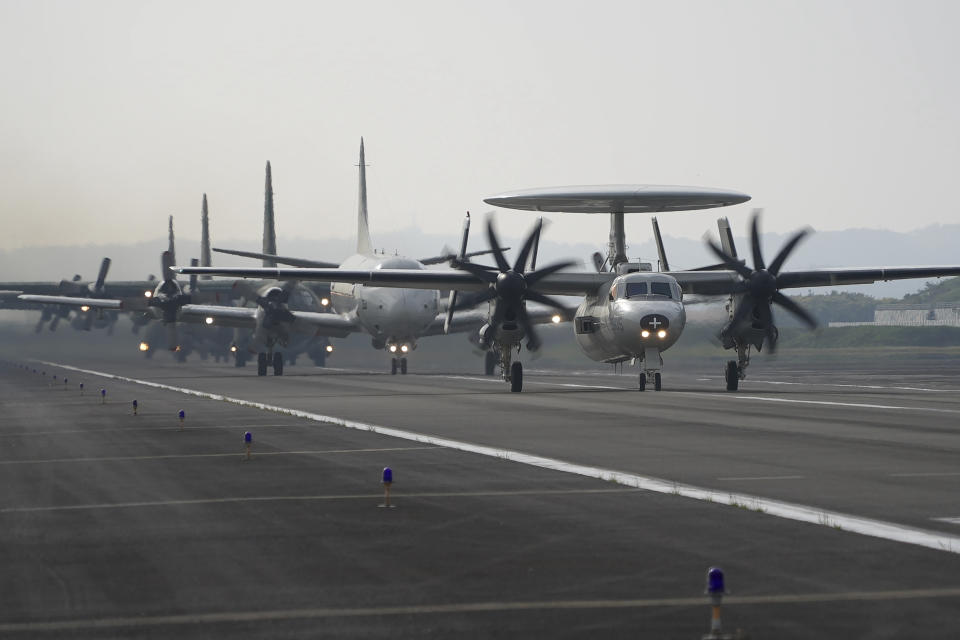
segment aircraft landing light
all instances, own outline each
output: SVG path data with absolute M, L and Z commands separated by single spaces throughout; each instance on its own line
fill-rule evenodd
M 562 319 L 560 315 L 556 315 L 552 316 L 551 321 L 555 324 L 556 324 L 560 323 Z
M 641 331 L 641 337 L 644 338 L 648 338 L 650 334 L 651 333 L 647 330 L 645 329 Z
M 409 351 L 409 347 L 406 345 L 402 345 L 400 348 L 400 349 L 403 353 L 407 353 Z
M 214 318 L 212 317 L 206 317 L 205 319 L 205 323 L 208 325 L 212 325 L 214 321 Z
M 328 298 L 322 298 L 320 302 L 322 306 L 326 307 L 327 306 L 328 306 L 330 301 L 329 300 Z
M 234 353 L 237 352 L 238 349 L 236 345 L 231 345 L 230 348 L 230 352 Z
M 331 353 L 335 350 L 334 349 L 333 345 L 327 345 L 326 347 L 326 351 L 327 353 Z
M 82 312 L 88 312 L 90 309 L 91 308 L 87 305 L 82 305 L 80 308 Z
M 145 291 L 144 292 L 144 297 L 148 298 L 152 297 L 152 291 L 148 290 L 147 290 Z
M 667 333 L 665 330 L 662 330 L 658 331 L 657 335 L 660 339 L 664 339 L 666 337 Z
M 146 342 L 140 342 L 139 347 L 140 352 L 145 352 L 149 350 L 150 348 L 149 344 Z

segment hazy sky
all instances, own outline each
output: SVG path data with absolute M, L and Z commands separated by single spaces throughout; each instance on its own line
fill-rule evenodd
M 456 237 L 464 210 L 488 211 L 481 198 L 504 190 L 565 184 L 654 183 L 728 187 L 752 194 L 754 202 L 727 210 L 741 230 L 753 205 L 766 208 L 765 229 L 879 227 L 901 230 L 960 221 L 955 191 L 960 167 L 960 102 L 958 98 L 960 2 L 802 1 L 440 2 L 181 2 L 0 0 L 0 249 L 37 245 L 112 242 L 160 237 L 170 213 L 178 218 L 178 233 L 198 233 L 201 193 L 208 193 L 215 238 L 260 237 L 264 161 L 273 162 L 279 236 L 352 238 L 355 230 L 357 152 L 361 135 L 366 138 L 372 233 L 416 226 Z M 606 241 L 607 218 L 556 214 L 549 232 L 556 241 Z M 660 222 L 669 235 L 699 237 L 716 220 L 716 212 L 663 215 Z M 502 212 L 497 217 L 506 236 L 530 226 L 533 214 Z M 647 239 L 649 216 L 628 216 L 628 238 Z

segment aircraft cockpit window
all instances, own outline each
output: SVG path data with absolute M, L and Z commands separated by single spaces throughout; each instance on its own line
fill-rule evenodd
M 630 298 L 635 296 L 646 295 L 648 294 L 647 282 L 626 282 L 625 298 Z
M 669 282 L 657 282 L 655 281 L 650 283 L 652 295 L 659 295 L 667 297 L 672 297 L 673 292 Z

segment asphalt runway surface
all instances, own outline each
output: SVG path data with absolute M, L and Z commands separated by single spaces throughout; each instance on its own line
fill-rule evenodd
M 56 360 L 6 350 L 0 370 L 0 463 L 3 582 L 0 634 L 6 637 L 511 637 L 700 638 L 709 628 L 710 609 L 703 591 L 707 567 L 720 565 L 728 576 L 723 628 L 758 638 L 955 638 L 960 585 L 960 362 L 917 363 L 891 372 L 889 364 L 832 364 L 826 372 L 782 362 L 751 375 L 738 393 L 726 393 L 717 371 L 667 371 L 662 392 L 636 392 L 634 376 L 526 371 L 524 393 L 512 395 L 501 381 L 467 373 L 391 375 L 376 371 L 290 367 L 283 377 L 258 378 L 251 367 L 76 355 Z M 382 508 L 381 472 L 386 465 L 394 469 L 393 508 Z M 253 459 L 244 461 L 243 432 L 253 433 Z

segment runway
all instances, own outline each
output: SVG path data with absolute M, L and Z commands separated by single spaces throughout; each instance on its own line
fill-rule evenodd
M 669 371 L 663 392 L 636 392 L 634 376 L 527 371 L 524 393 L 511 395 L 500 381 L 462 372 L 392 376 L 378 371 L 292 368 L 282 377 L 257 378 L 249 368 L 84 356 L 11 359 L 0 375 L 4 416 L 0 473 L 7 490 L 0 508 L 5 566 L 3 633 L 101 635 L 109 628 L 139 637 L 232 635 L 244 637 L 497 636 L 697 637 L 708 629 L 709 609 L 702 593 L 706 568 L 723 566 L 731 593 L 723 613 L 727 629 L 742 628 L 753 637 L 949 637 L 960 591 L 960 465 L 960 363 L 945 361 L 897 370 L 856 362 L 819 371 L 783 362 L 752 375 L 737 394 L 725 393 L 719 376 L 705 370 Z M 380 509 L 379 471 L 394 468 L 396 509 Z M 254 433 L 254 460 L 242 462 L 242 432 Z M 106 405 L 89 391 L 108 388 Z M 182 433 L 175 413 L 186 411 Z M 789 514 L 806 510 L 807 522 Z M 134 397 L 142 415 L 131 416 Z M 73 386 L 84 379 L 85 397 Z

